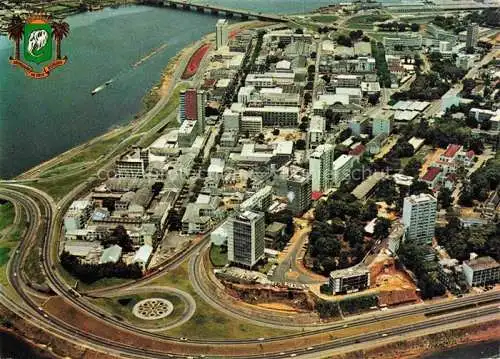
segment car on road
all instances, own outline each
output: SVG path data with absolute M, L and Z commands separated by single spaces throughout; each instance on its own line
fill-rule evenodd
M 389 335 L 387 333 L 383 333 L 382 336 L 383 337 L 385 337 Z
M 257 339 L 260 341 L 264 341 L 266 339 L 262 337 L 261 337 Z
M 184 337 L 181 337 L 180 340 L 183 341 L 187 341 L 188 339 Z

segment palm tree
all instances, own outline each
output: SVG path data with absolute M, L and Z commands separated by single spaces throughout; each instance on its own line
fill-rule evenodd
M 69 32 L 69 24 L 65 22 L 53 22 L 51 25 L 53 30 L 52 34 L 56 41 L 56 51 L 57 59 L 61 59 L 61 42 L 63 38 L 68 36 Z
M 8 27 L 7 30 L 9 38 L 10 39 L 15 41 L 15 59 L 18 60 L 20 59 L 20 42 L 23 36 L 24 28 L 24 23 L 20 16 L 17 15 L 12 18 Z

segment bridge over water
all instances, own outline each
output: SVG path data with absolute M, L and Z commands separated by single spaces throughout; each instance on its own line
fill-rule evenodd
M 200 3 L 196 3 L 188 1 L 178 0 L 143 0 L 142 4 L 182 9 L 188 11 L 196 11 L 202 13 L 209 13 L 215 15 L 223 14 L 227 17 L 239 16 L 241 19 L 246 20 L 251 18 L 264 21 L 281 22 L 286 22 L 287 20 L 283 15 L 271 14 L 247 10 L 227 8 L 216 4 Z

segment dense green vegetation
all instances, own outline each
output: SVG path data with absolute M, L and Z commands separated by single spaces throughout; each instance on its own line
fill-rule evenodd
M 431 63 L 431 69 L 434 73 L 438 74 L 441 79 L 452 83 L 456 83 L 464 77 L 467 72 L 466 70 L 457 67 L 452 59 L 446 59 L 442 58 L 441 54 L 437 53 L 431 53 L 429 56 L 429 60 Z
M 449 90 L 450 86 L 447 82 L 440 78 L 438 74 L 434 73 L 427 74 L 417 74 L 415 81 L 411 85 L 409 90 L 401 92 L 396 92 L 390 98 L 395 101 L 402 100 L 420 100 L 427 101 L 439 99 Z
M 336 317 L 340 316 L 340 309 L 343 314 L 354 314 L 378 305 L 378 299 L 376 295 L 365 295 L 363 296 L 354 296 L 338 301 L 325 301 L 321 300 L 316 303 L 316 308 L 321 318 L 329 318 Z
M 484 201 L 488 198 L 490 191 L 495 190 L 500 184 L 500 157 L 498 154 L 497 157 L 489 160 L 482 167 L 472 174 L 469 181 L 464 186 L 460 198 L 460 204 L 467 206 L 472 206 L 472 200 Z
M 339 317 L 340 313 L 339 306 L 337 301 L 319 301 L 316 305 L 316 310 L 317 310 L 320 317 L 321 318 L 326 318 Z
M 427 260 L 426 258 L 428 247 L 408 241 L 404 241 L 401 245 L 398 252 L 399 261 L 415 274 L 418 280 L 418 286 L 421 291 L 422 299 L 428 299 L 436 296 L 440 296 L 445 293 L 446 289 L 437 279 L 437 266 L 435 262 Z
M 379 31 L 388 32 L 404 32 L 409 31 L 418 32 L 420 27 L 420 25 L 416 23 L 408 24 L 410 23 L 394 21 L 389 21 L 391 22 L 385 22 L 381 24 L 378 25 Z
M 405 137 L 408 138 L 414 136 L 426 139 L 426 144 L 436 147 L 445 148 L 450 144 L 463 144 L 466 150 L 472 150 L 477 154 L 481 154 L 484 148 L 484 144 L 480 138 L 472 133 L 471 129 L 466 125 L 466 120 L 454 119 L 450 116 L 444 116 L 441 118 L 436 118 L 432 126 L 430 126 L 427 120 L 423 119 L 420 122 L 411 124 L 404 129 Z
M 377 73 L 381 86 L 386 88 L 390 88 L 391 84 L 390 74 L 387 63 L 385 57 L 385 50 L 383 44 L 379 42 L 371 41 L 372 56 L 376 59 L 376 65 Z
M 217 267 L 221 267 L 225 266 L 228 262 L 227 257 L 227 246 L 221 246 L 213 245 L 212 243 L 210 250 L 210 259 L 213 266 Z
M 92 283 L 104 278 L 114 277 L 118 278 L 137 279 L 142 277 L 142 272 L 138 264 L 127 265 L 123 261 L 119 261 L 116 263 L 90 264 L 82 263 L 78 257 L 72 255 L 67 252 L 63 252 L 60 258 L 62 267 L 76 278 L 87 284 Z
M 471 251 L 481 256 L 490 256 L 498 260 L 500 259 L 500 223 L 495 224 L 475 225 L 464 228 L 456 217 L 452 217 L 448 224 L 444 227 L 438 227 L 436 230 L 436 237 L 439 244 L 443 246 L 451 257 L 461 260 L 468 259 Z
M 14 207 L 10 202 L 2 203 L 0 201 L 0 231 L 4 229 L 13 223 L 15 215 L 15 212 Z
M 354 296 L 343 300 L 339 302 L 340 308 L 344 314 L 353 314 L 377 305 L 378 304 L 378 300 L 377 296 L 373 295 L 366 295 L 362 296 Z
M 364 224 L 377 216 L 377 208 L 374 202 L 370 201 L 364 204 L 357 200 L 350 194 L 339 190 L 327 199 L 329 200 L 319 202 L 316 206 L 315 215 L 316 220 L 313 224 L 309 239 L 309 254 L 313 260 L 313 270 L 326 275 L 333 270 L 349 267 L 359 262 L 371 247 L 373 240 L 364 238 Z M 381 229 L 380 235 L 385 230 Z

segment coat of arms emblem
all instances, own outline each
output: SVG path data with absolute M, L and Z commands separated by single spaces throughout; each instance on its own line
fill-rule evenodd
M 36 14 L 29 17 L 25 20 L 18 16 L 12 18 L 7 30 L 9 38 L 14 41 L 15 47 L 15 52 L 14 57 L 10 57 L 10 63 L 23 69 L 27 76 L 37 79 L 45 78 L 49 76 L 50 72 L 54 69 L 67 63 L 67 56 L 61 57 L 61 42 L 69 33 L 69 26 L 66 22 L 58 21 L 51 21 L 49 16 L 42 14 Z M 55 60 L 53 46 L 54 40 L 56 52 Z M 22 57 L 21 54 L 21 41 L 22 43 Z M 37 71 L 36 67 L 40 68 Z

